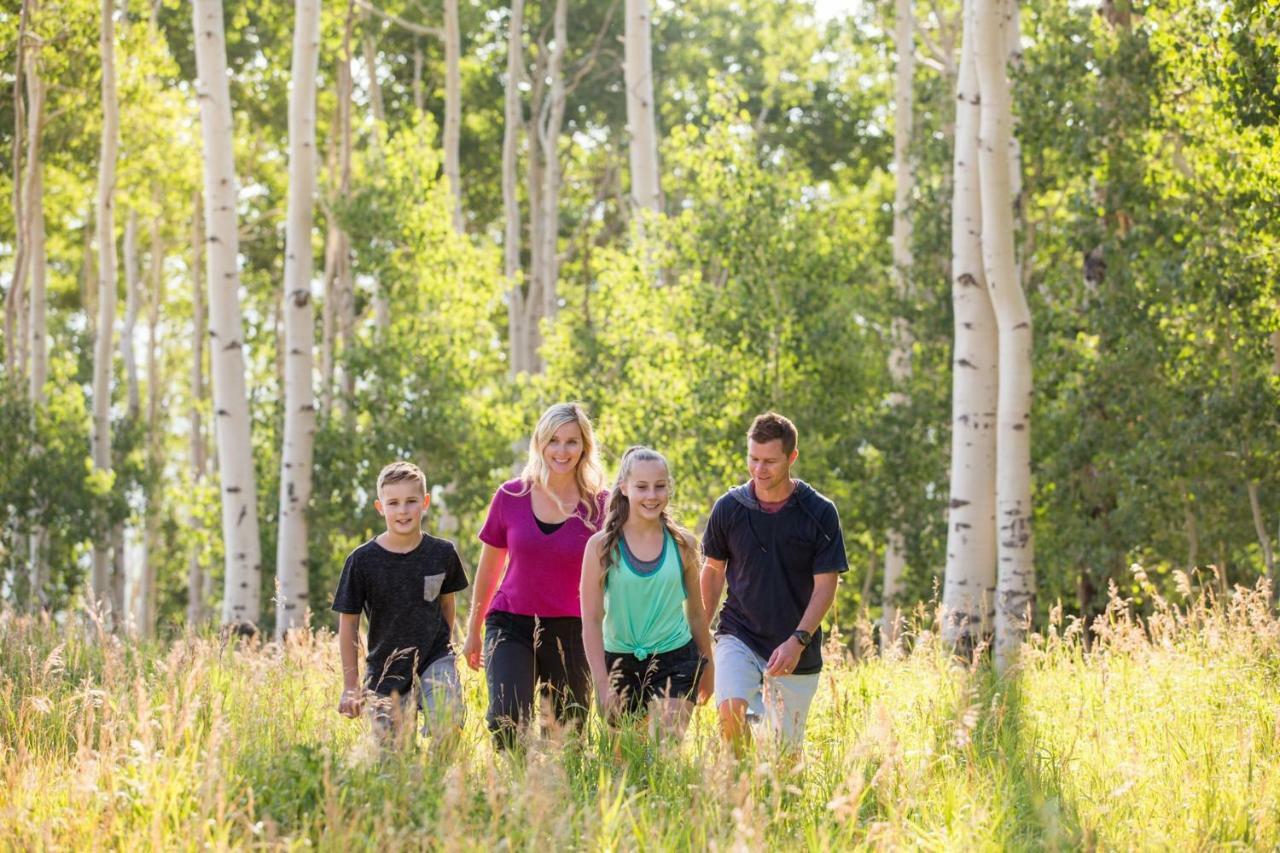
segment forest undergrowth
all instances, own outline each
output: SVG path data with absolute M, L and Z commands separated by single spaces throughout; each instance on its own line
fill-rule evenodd
M 283 645 L 188 634 L 163 643 L 111 636 L 91 620 L 71 628 L 13 612 L 0 613 L 0 849 L 320 848 L 325 849 L 835 849 L 912 846 L 932 849 L 1157 848 L 1202 849 L 1228 845 L 1272 849 L 1280 844 L 1280 626 L 1265 586 L 1229 591 L 1178 575 L 1180 601 L 1165 601 L 1136 566 L 1134 579 L 1146 602 L 1143 616 L 1113 588 L 1108 610 L 1089 625 L 1055 611 L 1043 632 L 1031 634 L 1014 672 L 998 678 L 985 663 L 961 664 L 922 626 L 911 632 L 910 652 L 892 658 L 843 656 L 835 640 L 813 711 L 804 759 L 795 762 L 763 741 L 739 761 L 719 746 L 712 710 L 702 707 L 683 743 L 653 740 L 642 730 L 605 731 L 594 718 L 585 733 L 544 730 L 513 755 L 493 750 L 483 724 L 483 677 L 464 670 L 469 714 L 461 741 L 444 748 L 427 737 L 403 752 L 383 751 L 370 741 L 366 726 L 335 713 L 341 683 L 335 639 L 326 630 L 298 635 Z

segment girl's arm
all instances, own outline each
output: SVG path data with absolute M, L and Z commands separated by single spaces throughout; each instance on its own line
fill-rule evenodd
M 580 584 L 580 594 L 584 648 L 595 688 L 601 716 L 607 716 L 613 704 L 613 697 L 604 653 L 602 625 L 604 614 L 603 573 L 599 552 L 602 533 L 596 533 L 588 542 L 584 553 Z
M 484 543 L 473 586 L 473 591 L 466 638 L 462 654 L 472 669 L 478 669 L 482 664 L 481 627 L 493 597 L 505 571 L 507 551 Z
M 701 567 L 690 561 L 690 565 L 685 565 L 683 574 L 686 597 L 686 615 L 695 644 L 707 662 L 699 682 L 698 697 L 699 703 L 705 702 L 711 695 L 714 678 L 713 653 L 708 614 L 704 608 L 700 585 L 701 575 Z M 685 542 L 687 550 L 697 554 L 697 543 L 691 538 Z

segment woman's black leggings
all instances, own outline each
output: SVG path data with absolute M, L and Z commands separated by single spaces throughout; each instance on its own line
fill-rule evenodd
M 581 723 L 585 719 L 590 699 L 591 678 L 582 638 L 582 621 L 576 617 L 536 617 L 491 610 L 485 620 L 485 664 L 489 696 L 487 723 L 499 749 L 514 745 L 518 728 L 531 718 L 536 686 L 541 681 L 542 693 L 550 695 L 557 721 Z

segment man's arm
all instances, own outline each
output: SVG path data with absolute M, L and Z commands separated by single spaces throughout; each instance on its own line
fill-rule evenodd
M 439 601 L 442 618 L 446 625 L 449 638 L 451 643 L 454 631 L 456 610 L 455 593 L 446 593 L 439 596 Z
M 343 691 L 340 699 L 339 712 L 346 716 L 354 718 L 359 715 L 362 703 L 362 692 L 359 686 L 359 633 L 360 614 L 340 613 L 338 639 L 343 675 Z
M 811 634 L 815 633 L 834 600 L 839 576 L 837 572 L 828 572 L 814 575 L 814 587 L 808 604 L 796 629 Z M 793 671 L 804 649 L 797 638 L 791 636 L 775 650 L 767 663 L 766 674 L 771 676 L 788 675 Z

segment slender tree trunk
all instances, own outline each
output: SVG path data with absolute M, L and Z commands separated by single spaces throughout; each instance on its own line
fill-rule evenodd
M 1264 560 L 1266 575 L 1272 586 L 1272 595 L 1273 601 L 1277 596 L 1276 588 L 1280 580 L 1277 574 L 1272 542 L 1267 529 L 1259 495 L 1259 486 L 1257 481 L 1253 479 L 1247 479 L 1247 490 L 1253 522 Z
M 661 197 L 652 62 L 650 5 L 648 0 L 626 0 L 624 48 L 624 74 L 626 93 L 627 120 L 630 136 L 631 203 L 634 207 L 658 213 L 661 209 Z
M 34 411 L 45 405 L 44 387 L 47 380 L 47 286 L 46 230 L 43 196 L 42 130 L 46 88 L 40 73 L 40 58 L 38 49 L 31 49 L 26 58 L 26 86 L 29 112 L 24 203 L 20 211 L 27 223 L 25 241 L 30 284 L 28 306 L 29 398 Z M 47 548 L 47 530 L 36 522 L 29 538 L 28 602 L 32 610 L 44 606 L 44 587 L 47 574 L 44 555 Z M 43 450 L 37 446 L 32 453 L 39 454 Z
M 138 247 L 137 243 L 138 221 L 137 211 L 131 208 L 127 214 L 123 242 L 123 261 L 126 289 L 126 303 L 121 334 L 120 346 L 126 380 L 128 417 L 131 421 L 137 418 L 140 410 L 140 396 L 138 370 L 135 341 L 137 321 L 140 310 L 141 297 L 138 276 Z
M 504 130 L 502 156 L 502 182 L 505 225 L 503 248 L 504 256 L 504 271 L 508 288 L 509 371 L 512 377 L 531 368 L 526 359 L 527 318 L 526 301 L 520 279 L 521 220 L 517 184 L 517 149 L 523 118 L 519 87 L 524 74 L 523 43 L 523 18 L 524 0 L 512 0 L 508 28 L 507 72 L 504 99 Z
M 952 293 L 954 320 L 951 480 L 943 596 L 944 619 L 942 629 L 945 642 L 964 650 L 972 649 L 992 628 L 996 590 L 995 487 L 996 451 L 996 417 L 998 401 L 998 355 L 996 323 L 982 260 L 982 205 L 978 159 L 979 105 L 972 11 L 966 12 L 957 87 L 952 199 Z
M 349 234 L 339 227 L 335 255 L 336 329 L 337 344 L 334 353 L 339 410 L 346 419 L 351 413 L 350 402 L 354 392 L 354 376 L 347 362 L 354 344 L 355 332 L 355 305 L 354 282 L 351 265 L 351 246 Z M 352 163 L 353 132 L 352 123 L 352 100 L 353 84 L 351 66 L 354 57 L 352 43 L 355 20 L 354 4 L 349 1 L 342 43 L 338 77 L 339 140 L 338 144 L 339 198 L 344 202 L 350 198 Z
M 205 244 L 203 221 L 203 200 L 199 191 L 194 196 L 192 219 L 192 325 L 190 387 L 190 417 L 191 427 L 190 446 L 191 480 L 194 490 L 203 485 L 206 466 L 206 442 L 203 415 L 205 400 L 204 364 L 206 333 L 206 324 L 202 257 Z M 187 589 L 188 593 L 187 622 L 192 627 L 200 625 L 205 620 L 205 574 L 201 557 L 201 547 L 196 543 L 188 556 Z M 188 523 L 196 530 L 198 519 L 193 504 L 188 513 Z
M 24 0 L 21 8 L 15 59 L 13 97 L 14 111 L 12 199 L 15 227 L 15 264 L 11 284 L 5 299 L 4 336 L 4 353 L 6 372 L 13 376 L 17 366 L 17 319 L 25 283 L 25 263 L 27 236 L 24 232 L 27 221 L 23 214 L 22 145 L 26 134 L 24 130 L 26 107 L 23 97 L 23 77 L 28 26 L 33 4 L 30 0 Z
M 285 346 L 284 420 L 277 560 L 277 638 L 282 638 L 291 630 L 305 627 L 309 604 L 307 511 L 312 489 L 313 444 L 316 425 L 313 368 L 315 343 L 311 285 L 312 267 L 311 238 L 315 189 L 316 79 L 319 50 L 320 0 L 296 0 L 292 70 L 293 85 L 289 108 L 289 193 L 284 280 Z
M 193 0 L 193 10 L 204 154 L 205 199 L 208 228 L 208 276 L 214 406 L 222 498 L 222 521 L 225 556 L 225 586 L 222 617 L 224 624 L 256 624 L 260 619 L 261 565 L 255 472 L 253 467 L 249 409 L 245 381 L 242 322 L 238 294 L 236 207 L 237 187 L 232 156 L 233 126 L 228 84 L 221 0 Z
M 161 307 L 165 302 L 164 258 L 165 250 L 161 234 L 161 217 L 157 214 L 152 220 L 150 230 L 150 254 L 148 278 L 150 285 L 148 304 L 147 389 L 147 444 L 148 468 L 152 475 L 152 483 L 158 484 L 162 480 L 164 426 L 162 419 L 165 386 L 160 355 L 160 325 Z M 154 634 L 157 613 L 156 573 L 154 557 L 160 549 L 160 486 L 154 485 L 148 497 L 140 564 L 138 573 L 141 587 L 141 608 L 138 618 L 139 629 L 145 637 Z M 153 200 L 157 210 L 161 210 L 161 193 L 158 185 L 153 188 Z
M 982 234 L 984 266 L 999 333 L 999 386 L 997 420 L 996 514 L 998 526 L 995 660 L 1001 670 L 1014 660 L 1028 623 L 1036 586 L 1031 522 L 1030 435 L 1032 330 L 1030 313 L 1020 282 L 1014 248 L 1014 187 L 1011 180 L 1011 96 L 1006 70 L 1007 46 L 1005 23 L 1008 7 L 1000 0 L 976 0 L 977 63 L 981 104 L 979 167 L 982 192 Z
M 910 206 L 915 179 L 910 149 L 913 123 L 914 25 L 911 0 L 895 0 L 895 48 L 896 52 L 894 157 L 896 179 L 892 241 L 895 291 L 898 299 L 905 304 L 909 296 L 913 261 L 911 241 L 913 233 Z M 906 570 L 905 545 L 901 532 L 891 528 L 886 534 L 882 621 L 880 626 L 881 652 L 885 653 L 898 648 L 901 621 L 900 600 L 903 593 L 903 579 Z M 903 390 L 912 375 L 911 358 L 912 337 L 909 324 L 905 317 L 895 317 L 892 326 L 893 343 L 888 366 L 894 388 L 889 404 L 899 406 L 909 401 Z
M 95 470 L 109 475 L 112 469 L 110 419 L 113 337 L 116 301 L 116 254 L 114 238 L 114 196 L 119 135 L 119 125 L 114 56 L 114 0 L 103 0 L 101 7 L 101 35 L 100 42 L 102 62 L 101 85 L 103 124 L 100 152 L 96 223 L 98 250 L 98 317 L 94 364 L 92 456 Z M 93 602 L 100 606 L 110 601 L 111 559 L 112 552 L 106 528 L 95 535 L 91 590 Z
M 540 45 L 533 67 L 530 103 L 529 125 L 525 134 L 527 151 L 526 159 L 528 174 L 526 178 L 529 212 L 529 247 L 528 284 L 525 290 L 524 358 L 529 372 L 540 372 L 541 328 L 545 267 L 542 259 L 546 244 L 542 235 L 547 226 L 542 198 L 545 189 L 542 120 L 546 89 L 548 53 L 545 45 Z
M 1184 517 L 1184 528 L 1187 538 L 1187 544 L 1188 552 L 1186 564 L 1186 570 L 1190 572 L 1194 571 L 1198 564 L 1198 557 L 1200 546 L 1198 524 L 1194 509 L 1194 502 L 1191 492 L 1187 491 L 1184 495 L 1183 503 Z
M 542 286 L 542 319 L 552 320 L 558 311 L 558 270 L 559 202 L 562 178 L 559 156 L 559 142 L 567 104 L 564 70 L 564 62 L 567 51 L 567 0 L 556 0 L 553 29 L 555 45 L 548 60 L 549 93 L 545 111 L 545 120 L 541 125 L 541 147 L 545 160 L 542 197 L 543 221 L 541 236 L 544 242 L 541 260 L 543 265 Z
M 460 70 L 461 43 L 458 8 L 458 0 L 444 0 L 444 42 L 446 66 L 445 106 L 443 136 L 444 154 L 444 168 L 452 198 L 452 219 L 455 230 L 461 233 L 464 229 L 460 172 L 461 81 Z

